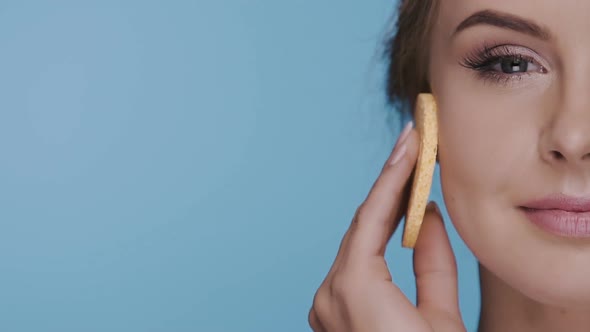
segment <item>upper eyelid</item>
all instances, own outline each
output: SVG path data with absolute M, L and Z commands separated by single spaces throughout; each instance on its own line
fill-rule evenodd
M 515 48 L 518 50 L 527 49 L 522 47 L 506 44 L 496 45 L 492 47 L 487 47 L 486 49 L 479 51 L 488 56 L 495 56 L 493 55 L 501 56 L 505 56 L 518 55 L 536 58 L 530 54 L 532 52 L 522 52 L 514 51 L 513 48 Z
M 502 44 L 494 46 L 493 48 L 495 49 L 499 47 L 509 48 L 511 49 L 515 49 L 518 51 L 513 51 L 510 53 L 516 53 L 524 55 L 529 58 L 533 59 L 536 63 L 542 66 L 547 69 L 549 68 L 549 65 L 545 59 L 539 54 L 533 50 L 527 47 L 518 45 L 511 44 L 505 43 L 507 44 Z

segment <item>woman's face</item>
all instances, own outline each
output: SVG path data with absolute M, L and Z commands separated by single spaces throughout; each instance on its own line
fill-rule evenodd
M 529 297 L 547 304 L 564 305 L 590 305 L 590 211 L 590 195 L 590 1 L 570 0 L 439 0 L 438 14 L 433 30 L 429 64 L 431 89 L 439 104 L 440 133 L 439 158 L 444 199 L 450 216 L 459 233 L 483 265 L 507 283 Z M 549 200 L 538 204 L 531 202 L 545 198 Z M 575 200 L 563 200 L 564 195 Z

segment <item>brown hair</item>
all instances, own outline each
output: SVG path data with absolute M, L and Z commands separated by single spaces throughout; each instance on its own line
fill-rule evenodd
M 417 95 L 422 92 L 431 92 L 428 80 L 428 59 L 430 40 L 430 34 L 435 18 L 438 0 L 401 0 L 398 10 L 398 18 L 395 26 L 397 31 L 387 39 L 385 47 L 385 56 L 388 62 L 388 71 L 386 77 L 387 98 L 389 103 L 399 106 L 401 112 L 412 112 Z

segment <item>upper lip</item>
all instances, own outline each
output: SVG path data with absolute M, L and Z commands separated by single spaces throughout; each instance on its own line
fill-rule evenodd
M 521 206 L 529 209 L 546 210 L 560 210 L 572 212 L 590 212 L 590 197 L 580 197 L 570 196 L 562 194 L 554 194 L 545 197 L 528 202 Z

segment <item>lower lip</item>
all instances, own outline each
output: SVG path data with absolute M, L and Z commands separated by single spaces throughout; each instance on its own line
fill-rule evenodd
M 563 237 L 582 238 L 590 237 L 590 212 L 573 212 L 561 210 L 549 209 L 545 210 L 537 209 L 524 208 L 524 211 L 529 220 L 542 229 L 549 232 Z

